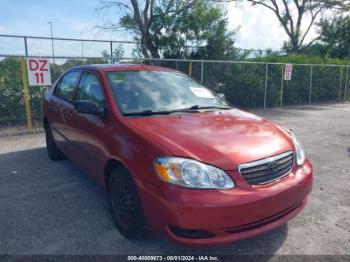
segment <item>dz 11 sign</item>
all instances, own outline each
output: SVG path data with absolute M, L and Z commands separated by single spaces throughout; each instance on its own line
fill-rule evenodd
M 31 86 L 42 86 L 51 85 L 51 76 L 50 71 L 49 60 L 48 59 L 40 58 L 28 58 L 27 61 L 28 78 L 30 87 Z
M 287 64 L 285 65 L 284 80 L 289 81 L 293 78 L 292 77 L 293 65 L 291 64 Z

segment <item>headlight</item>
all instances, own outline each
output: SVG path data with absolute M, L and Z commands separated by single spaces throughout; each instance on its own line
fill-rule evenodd
M 303 165 L 306 157 L 305 154 L 302 144 L 297 140 L 296 136 L 292 133 L 291 132 L 292 137 L 296 152 L 296 155 L 297 163 L 299 166 Z
M 192 188 L 207 189 L 232 189 L 235 185 L 232 179 L 222 170 L 212 166 L 204 164 L 200 162 L 193 160 L 185 158 L 173 157 L 160 157 L 154 161 L 154 168 L 157 174 L 163 181 L 176 185 L 184 187 Z

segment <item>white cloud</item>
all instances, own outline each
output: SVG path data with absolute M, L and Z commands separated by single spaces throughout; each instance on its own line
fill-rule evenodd
M 230 29 L 240 28 L 236 36 L 236 45 L 242 48 L 249 49 L 266 49 L 270 48 L 276 50 L 281 48 L 285 40 L 289 40 L 287 36 L 273 12 L 261 6 L 253 6 L 247 3 L 231 3 L 233 2 L 227 4 L 227 14 Z M 316 35 L 313 28 L 306 40 L 313 39 Z M 308 18 L 304 22 L 302 29 L 305 31 L 307 27 Z
M 6 30 L 4 26 L 3 28 L 0 24 L 0 33 L 3 34 L 7 31 Z

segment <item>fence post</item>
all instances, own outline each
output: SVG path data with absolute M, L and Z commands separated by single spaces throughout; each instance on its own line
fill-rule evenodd
M 283 104 L 283 100 L 284 84 L 284 67 L 282 64 L 282 71 L 281 80 L 281 84 L 280 99 L 280 106 L 284 105 Z
M 25 52 L 25 56 L 28 57 L 28 49 L 27 38 L 28 37 L 24 36 L 24 42 Z
M 26 61 L 23 57 L 20 61 L 21 67 L 22 78 L 23 86 L 23 94 L 24 98 L 26 115 L 27 121 L 27 127 L 30 132 L 32 129 L 32 117 L 30 105 L 30 100 L 28 84 L 26 68 Z
M 266 109 L 267 97 L 267 89 L 268 79 L 268 75 L 269 63 L 266 63 L 266 67 L 265 78 L 265 83 L 264 98 L 264 109 Z
M 338 96 L 338 101 L 341 101 L 341 94 L 342 84 L 343 72 L 343 68 L 344 67 L 340 66 L 340 82 Z
M 309 94 L 309 104 L 311 104 L 312 100 L 312 93 L 313 77 L 313 67 L 311 64 L 310 73 L 310 79 Z
M 349 72 L 349 67 L 347 67 L 346 76 L 345 84 L 344 91 L 344 101 L 346 101 L 347 89 L 348 82 Z
M 189 76 L 192 76 L 192 59 L 189 63 Z
M 204 78 L 204 74 L 203 76 L 204 72 L 204 63 L 202 59 L 201 64 L 201 82 L 203 85 Z
M 114 42 L 110 41 L 110 61 L 112 65 L 113 63 L 113 43 Z

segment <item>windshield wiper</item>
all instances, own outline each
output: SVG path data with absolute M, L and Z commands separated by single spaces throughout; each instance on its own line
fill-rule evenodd
M 231 107 L 227 107 L 215 106 L 206 106 L 194 105 L 188 109 L 192 110 L 207 109 L 216 109 L 227 110 L 232 109 Z
M 144 110 L 146 111 L 137 112 L 125 113 L 122 115 L 127 116 L 137 116 L 141 115 L 141 116 L 158 115 L 167 115 L 172 113 L 172 111 L 158 111 L 148 110 Z
M 225 110 L 232 109 L 229 107 L 209 106 L 203 106 L 195 105 L 193 106 L 188 108 L 178 109 L 173 110 L 161 111 L 146 110 L 139 112 L 135 112 L 125 113 L 122 115 L 127 116 L 141 116 L 160 115 L 169 115 L 175 113 L 185 112 L 192 113 L 199 113 L 199 111 L 197 110 L 204 109 L 216 109 Z
M 192 113 L 196 112 L 200 112 L 194 109 L 190 109 L 188 108 L 186 109 L 179 109 L 163 111 L 159 111 L 147 110 L 139 112 L 135 112 L 125 113 L 122 115 L 127 116 L 142 116 L 159 115 L 167 115 L 175 113 L 184 112 Z

